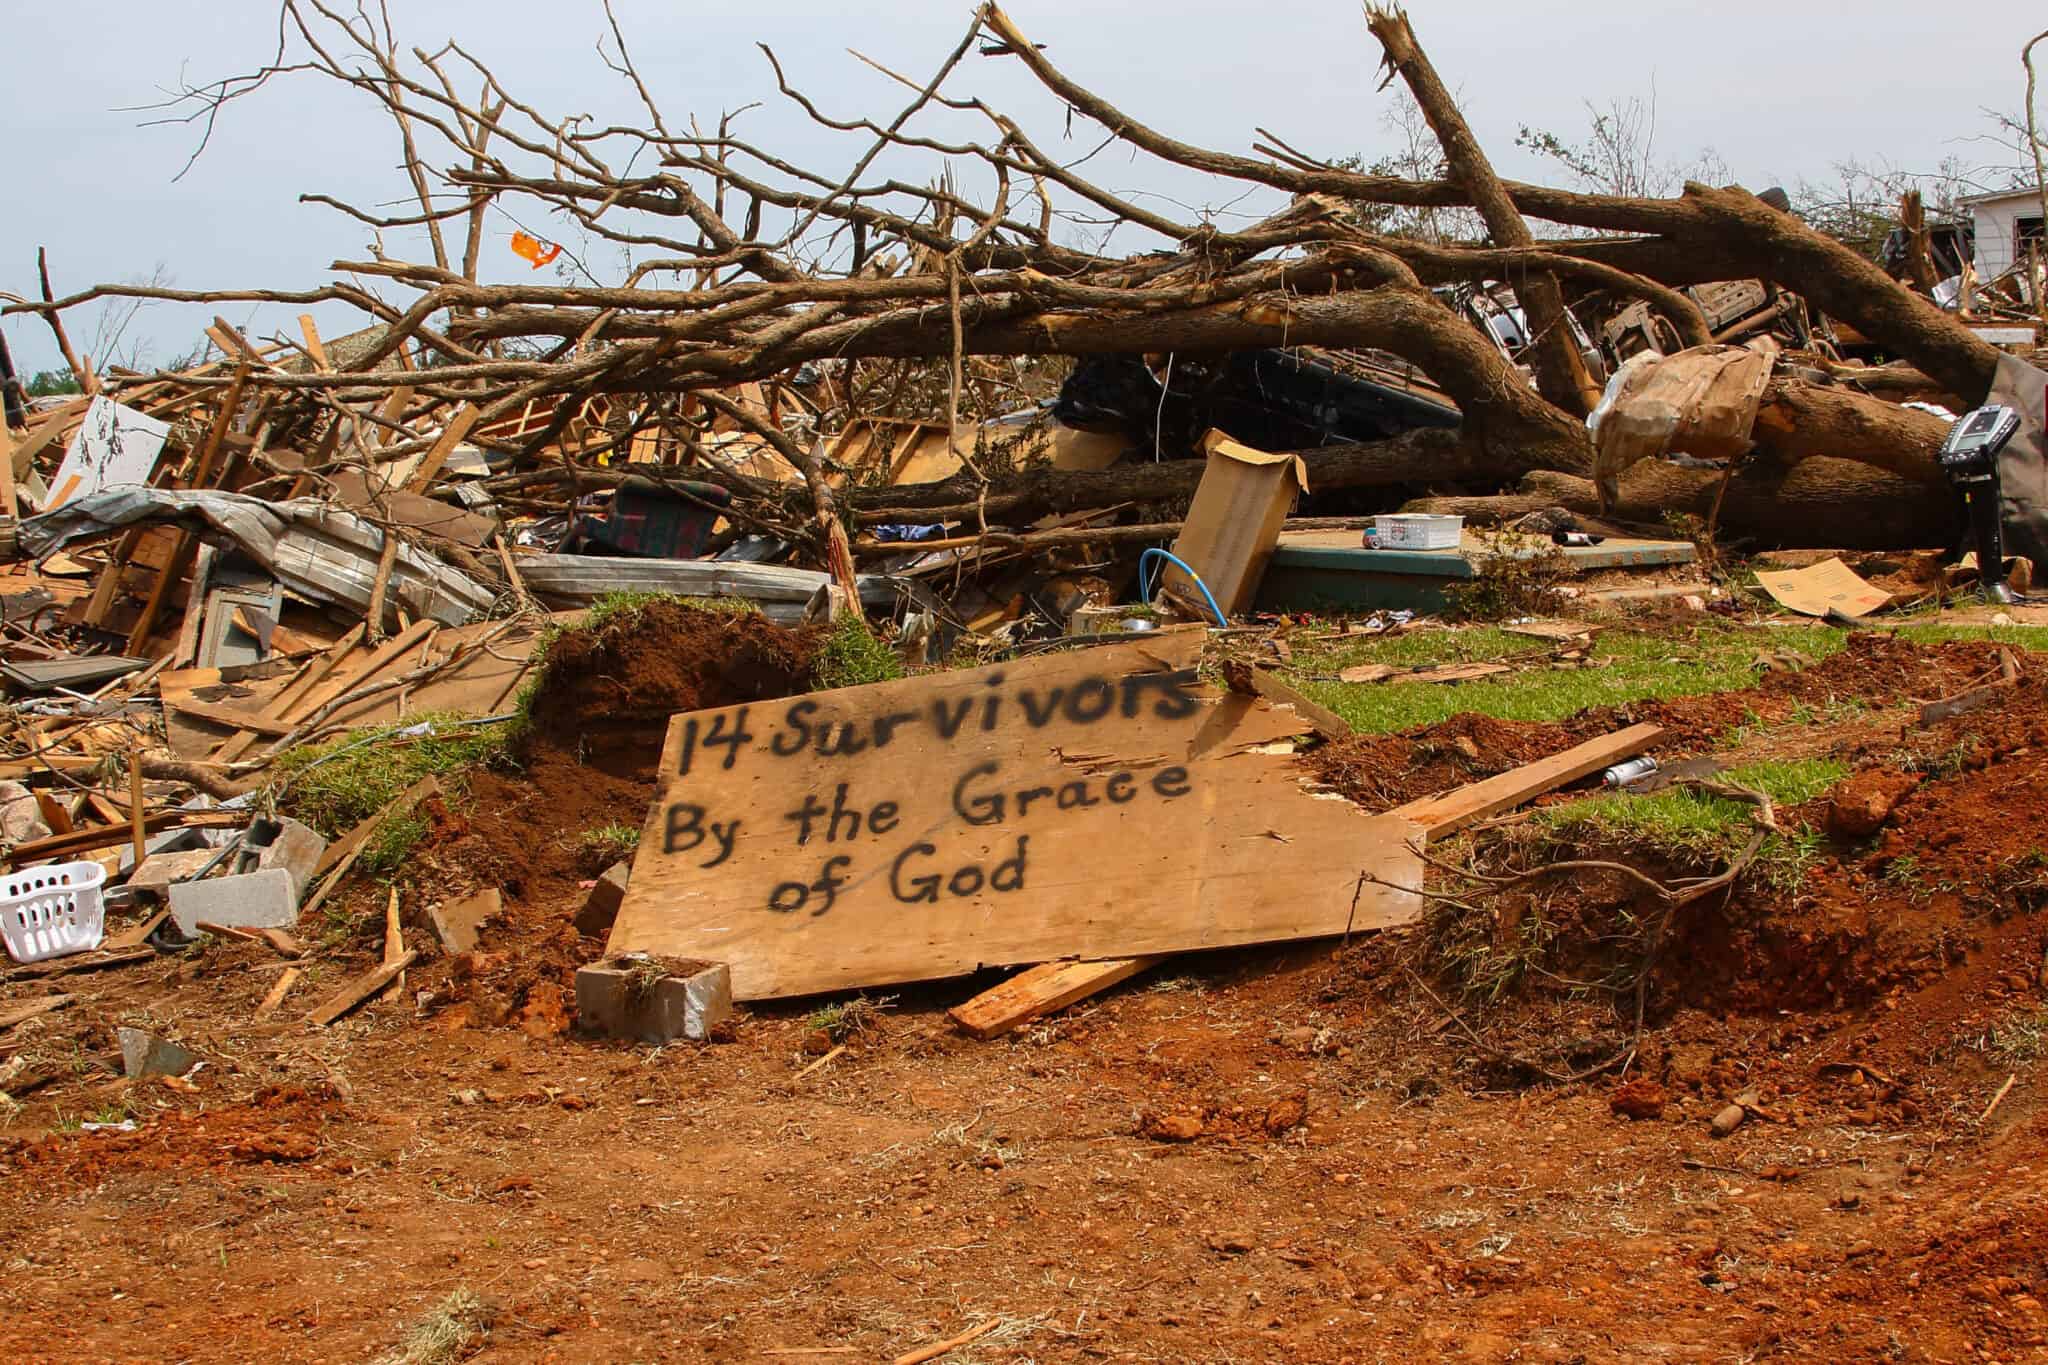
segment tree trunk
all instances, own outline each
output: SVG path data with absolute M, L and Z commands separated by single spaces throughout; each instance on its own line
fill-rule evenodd
M 1009 485 L 989 492 L 984 503 L 976 499 L 976 484 L 965 473 L 943 482 L 847 490 L 844 495 L 860 523 L 929 522 L 974 516 L 978 510 L 1016 524 L 1045 514 L 1108 507 L 1123 503 L 1170 503 L 1191 499 L 1206 467 L 1206 460 L 1186 459 L 1114 465 L 1099 471 L 1059 470 L 1047 465 L 1034 466 Z M 1431 429 L 1407 433 L 1386 442 L 1337 445 L 1301 452 L 1312 493 L 1367 487 L 1476 481 L 1496 482 L 1522 473 L 1473 448 L 1452 431 Z
M 1928 488 L 1866 465 L 1819 456 L 1784 469 L 1752 465 L 1738 472 L 1730 482 L 1719 516 L 1720 534 L 1747 539 L 1767 548 L 1891 549 L 1952 546 L 1963 528 L 1953 499 L 1931 495 Z M 1647 460 L 1622 475 L 1619 500 L 1611 504 L 1606 515 L 1621 521 L 1659 524 L 1667 511 L 1708 517 L 1721 474 Z M 1588 516 L 1601 514 L 1591 480 L 1539 470 L 1523 478 L 1516 491 Z
M 1820 456 L 1835 457 L 1881 468 L 1918 484 L 1946 488 L 1946 481 L 1934 459 L 1949 430 L 1949 424 L 1929 413 L 1901 407 L 1842 388 L 1815 385 L 1778 377 L 1766 387 L 1753 432 L 1759 454 L 1783 466 Z

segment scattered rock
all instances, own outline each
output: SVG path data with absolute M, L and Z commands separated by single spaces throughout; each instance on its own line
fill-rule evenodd
M 574 918 L 575 928 L 585 937 L 601 938 L 609 935 L 627 890 L 630 876 L 630 863 L 621 860 L 608 868 L 593 885 L 583 905 Z
M 1169 1142 L 1188 1142 L 1199 1138 L 1205 1130 L 1204 1121 L 1199 1116 L 1186 1114 L 1148 1115 L 1142 1119 L 1139 1129 L 1141 1135 L 1156 1141 Z
M 1244 1231 L 1212 1232 L 1206 1240 L 1209 1247 L 1218 1252 L 1231 1255 L 1247 1254 L 1255 1245 L 1252 1234 Z
M 1264 1116 L 1264 1126 L 1267 1133 L 1277 1137 L 1305 1123 L 1307 1111 L 1307 1100 L 1305 1092 L 1282 1098 L 1268 1107 Z
M 1829 832 L 1843 838 L 1866 838 L 1883 826 L 1899 800 L 1918 785 L 1920 779 L 1914 775 L 1877 769 L 1857 773 L 1839 783 L 1831 794 L 1827 822 Z
M 198 1055 L 177 1044 L 140 1029 L 121 1027 L 118 1032 L 125 1076 L 133 1078 L 155 1075 L 183 1075 L 201 1060 Z
M 1480 758 L 1480 752 L 1476 743 L 1470 736 L 1461 735 L 1454 738 L 1452 742 L 1454 748 L 1467 758 L 1476 761 Z
M 1670 1097 L 1665 1088 L 1647 1077 L 1637 1076 L 1615 1088 L 1609 1099 L 1610 1110 L 1616 1115 L 1634 1120 L 1654 1120 L 1662 1118 Z
M 1747 1110 L 1740 1104 L 1729 1104 L 1717 1113 L 1711 1123 L 1710 1130 L 1715 1138 L 1724 1138 L 1732 1134 L 1744 1121 L 1747 1116 Z
M 549 981 L 533 986 L 518 1014 L 519 1026 L 530 1038 L 541 1039 L 556 1037 L 566 1032 L 570 1024 L 565 991 L 559 986 Z

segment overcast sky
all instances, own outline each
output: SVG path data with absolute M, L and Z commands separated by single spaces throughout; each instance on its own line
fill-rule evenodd
M 73 0 L 63 5 L 9 6 L 0 24 L 11 59 L 0 92 L 14 175 L 0 229 L 0 292 L 34 294 L 36 247 L 48 247 L 56 291 L 163 272 L 178 288 L 312 287 L 331 279 L 330 261 L 366 258 L 369 230 L 297 196 L 314 190 L 365 205 L 402 196 L 394 130 L 374 105 L 315 76 L 286 79 L 223 112 L 209 148 L 183 179 L 174 179 L 198 140 L 193 126 L 138 127 L 167 89 L 258 67 L 276 46 L 273 0 L 213 0 L 205 5 Z M 1979 142 L 1988 105 L 2017 112 L 2024 84 L 2016 52 L 2042 16 L 2020 3 L 1971 7 L 1968 22 L 1922 0 L 1867 0 L 1856 8 L 1730 0 L 1710 6 L 1588 0 L 1440 0 L 1411 8 L 1417 33 L 1504 175 L 1559 180 L 1513 145 L 1522 124 L 1580 135 L 1587 101 L 1656 94 L 1659 151 L 1681 163 L 1710 147 L 1750 189 L 1822 178 L 1846 158 L 1920 171 L 1953 154 L 1975 162 L 2011 159 Z M 1247 153 L 1260 125 L 1315 155 L 1376 157 L 1391 148 L 1382 120 L 1394 95 L 1375 90 L 1375 50 L 1356 4 L 1335 0 L 1124 0 L 1013 0 L 1007 11 L 1069 74 L 1136 116 L 1187 141 Z M 764 100 L 740 127 L 754 141 L 835 176 L 851 165 L 862 144 L 825 135 L 777 93 L 757 40 L 774 46 L 794 82 L 833 112 L 892 117 L 907 93 L 846 54 L 850 46 L 922 81 L 960 37 L 972 7 L 957 0 L 901 0 L 894 4 L 614 2 L 639 66 L 673 124 Z M 638 123 L 629 93 L 593 51 L 604 21 L 598 0 L 390 0 L 402 46 L 435 47 L 452 36 L 490 63 L 514 94 L 547 111 Z M 1042 147 L 1086 150 L 1100 136 L 1083 124 L 1065 142 L 1063 114 L 1015 60 L 969 57 L 948 90 L 979 94 L 1020 118 Z M 1089 163 L 1095 178 L 1118 188 L 1219 205 L 1225 193 L 1117 152 Z M 192 348 L 212 310 L 159 304 L 133 325 L 158 364 Z M 44 324 L 17 316 L 4 324 L 17 366 L 25 374 L 61 363 Z M 511 221 L 496 218 L 484 254 L 485 278 L 516 278 L 527 270 L 507 249 Z M 258 335 L 290 327 L 293 310 L 222 309 Z M 362 325 L 351 309 L 315 310 L 329 335 Z M 389 255 L 430 259 L 417 242 L 389 233 Z M 932 161 L 892 167 L 903 178 L 929 181 L 940 168 Z M 69 323 L 83 348 L 95 323 L 88 308 Z M 593 259 L 593 269 L 616 280 L 617 260 Z

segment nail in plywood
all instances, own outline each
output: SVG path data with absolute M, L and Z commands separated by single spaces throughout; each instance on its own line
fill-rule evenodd
M 1420 864 L 1410 823 L 1309 793 L 1293 756 L 1270 751 L 1273 741 L 1307 732 L 1303 719 L 1251 697 L 1198 691 L 1193 670 L 1203 635 L 1195 629 L 984 668 L 674 717 L 663 753 L 661 782 L 608 950 L 728 962 L 736 999 L 759 999 L 940 977 L 1067 954 L 1101 957 L 1278 941 L 1407 922 L 1419 911 Z

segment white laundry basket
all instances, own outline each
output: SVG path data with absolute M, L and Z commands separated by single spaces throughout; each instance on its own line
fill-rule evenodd
M 1376 547 L 1381 549 L 1402 550 L 1423 550 L 1456 549 L 1461 545 L 1463 519 L 1461 515 L 1409 513 L 1379 514 L 1375 518 Z
M 102 942 L 104 922 L 102 887 L 106 877 L 105 869 L 96 862 L 72 862 L 29 869 L 0 877 L 0 934 L 10 955 L 18 962 L 29 963 L 97 947 Z

